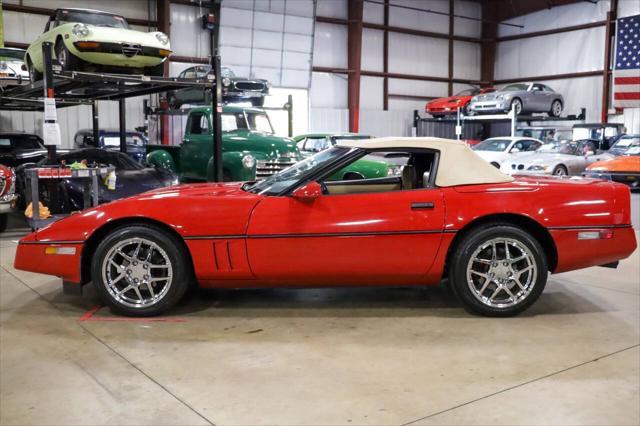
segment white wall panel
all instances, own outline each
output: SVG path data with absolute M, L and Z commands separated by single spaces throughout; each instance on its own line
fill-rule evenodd
M 389 98 L 389 110 L 396 110 L 408 112 L 412 112 L 413 110 L 424 111 L 426 100 L 419 100 L 396 98 Z
M 4 41 L 30 43 L 41 35 L 48 19 L 46 16 L 7 11 L 3 11 Z
M 313 57 L 313 65 L 316 66 L 342 68 L 347 68 L 347 30 L 346 26 L 342 25 L 322 23 L 317 23 L 315 29 Z
M 72 8 L 83 8 L 99 10 L 116 14 L 120 14 L 126 18 L 149 19 L 149 3 L 145 0 L 139 0 L 135 1 L 127 0 L 111 0 L 107 1 L 101 0 L 84 0 L 80 1 L 76 0 L 22 0 L 21 3 L 25 6 L 54 9 L 67 7 Z M 151 1 L 151 17 L 155 20 L 155 1 Z
M 369 71 L 383 71 L 383 36 L 384 32 L 380 30 L 367 29 L 363 29 L 362 44 L 361 69 Z
M 454 77 L 459 78 L 478 80 L 480 79 L 481 55 L 481 49 L 479 44 L 475 43 L 458 41 L 454 41 L 454 52 L 453 56 L 454 62 Z
M 454 35 L 473 37 L 481 38 L 481 21 L 455 17 L 454 20 Z M 482 7 L 480 3 L 475 1 L 455 0 L 454 5 L 454 13 L 457 15 L 481 19 L 482 15 Z
M 283 31 L 284 23 L 284 15 L 275 13 L 255 11 L 253 15 L 253 28 L 256 30 L 262 30 L 276 32 L 278 33 Z
M 617 14 L 618 18 L 637 15 L 640 14 L 640 1 L 634 0 L 619 0 L 618 5 L 618 12 Z
M 310 113 L 309 132 L 332 132 L 339 133 L 348 132 L 349 128 L 348 123 L 348 109 L 316 108 L 311 107 Z
M 201 13 L 199 9 L 191 6 L 176 4 L 171 4 L 170 7 L 171 32 L 170 36 L 171 42 L 171 47 L 175 55 L 197 57 L 208 57 L 210 54 L 210 37 L 208 32 L 202 30 L 200 17 Z
M 502 25 L 498 25 L 498 36 L 504 36 L 534 32 L 565 27 L 604 20 L 606 19 L 606 14 L 609 9 L 610 5 L 608 0 L 598 1 L 596 4 L 584 1 L 573 4 L 561 6 L 555 6 L 550 9 L 544 9 L 540 11 L 514 18 L 505 22 L 524 26 L 524 28 Z
M 597 27 L 588 29 L 539 37 L 508 41 L 498 43 L 496 54 L 495 79 L 507 79 L 541 75 L 560 74 L 573 72 L 592 71 L 603 69 L 604 33 L 604 27 Z
M 360 109 L 367 109 L 372 110 L 376 109 L 381 110 L 383 109 L 383 78 L 377 77 L 361 76 L 360 93 Z
M 365 2 L 363 8 L 363 22 L 369 23 L 384 24 L 384 6 L 376 3 L 369 3 Z
M 310 93 L 311 108 L 318 108 L 343 109 L 347 108 L 347 80 L 346 75 L 339 74 L 323 73 L 313 72 Z
M 371 135 L 375 137 L 398 136 L 411 136 L 411 128 L 413 124 L 413 110 L 391 110 L 387 111 L 377 110 L 361 110 L 360 115 L 360 132 Z
M 448 17 L 446 16 L 397 7 L 390 7 L 389 14 L 389 25 L 395 26 L 441 33 L 448 33 Z M 436 0 L 424 0 L 420 1 L 410 0 L 390 0 L 391 4 L 399 5 L 422 9 L 427 9 L 448 14 L 449 10 L 449 5 L 448 1 Z
M 421 81 L 417 80 L 397 79 L 389 79 L 389 93 L 394 94 L 406 95 L 431 96 L 436 97 L 447 96 L 448 84 L 443 82 Z
M 347 19 L 348 15 L 347 2 L 349 0 L 317 0 L 317 5 L 316 12 L 317 16 L 339 18 L 343 19 Z M 365 5 L 366 8 L 366 2 Z
M 389 33 L 389 71 L 393 73 L 398 73 L 444 77 L 448 77 L 448 40 L 431 38 L 395 33 Z
M 286 8 L 284 13 L 288 16 L 300 16 L 310 18 L 314 18 L 314 9 L 315 5 L 313 0 L 297 0 L 295 1 L 284 1 Z M 283 0 L 279 0 L 280 2 Z

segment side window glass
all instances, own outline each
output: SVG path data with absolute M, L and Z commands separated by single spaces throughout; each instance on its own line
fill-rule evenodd
M 201 113 L 195 113 L 191 115 L 189 129 L 191 134 L 207 134 L 209 129 L 208 119 L 205 114 Z
M 304 150 L 305 143 L 308 139 L 307 138 L 303 138 L 303 139 L 296 143 L 298 149 L 300 150 Z

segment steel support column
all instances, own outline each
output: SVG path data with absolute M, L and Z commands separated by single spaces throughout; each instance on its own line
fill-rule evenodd
M 126 137 L 126 106 L 125 99 L 123 98 L 118 100 L 119 110 L 119 130 L 120 148 L 120 152 L 125 153 L 127 152 Z
M 497 35 L 497 25 L 495 19 L 495 4 L 483 2 L 482 9 L 482 18 L 483 20 L 481 28 L 481 76 L 480 80 L 483 87 L 487 87 L 494 84 L 494 69 L 497 43 L 496 39 Z
M 383 71 L 385 74 L 389 72 L 389 32 L 386 28 L 383 32 Z M 389 103 L 389 79 L 386 75 L 383 79 L 383 110 L 388 110 L 389 108 L 388 101 Z M 384 0 L 384 21 L 385 29 L 389 24 L 389 0 Z
M 361 75 L 361 56 L 363 23 L 363 0 L 352 0 L 348 2 L 348 68 L 350 71 L 348 75 L 348 92 L 349 132 L 359 132 L 359 126 L 360 85 Z
M 608 119 L 608 110 L 610 97 L 612 76 L 611 72 L 612 46 L 614 42 L 615 38 L 617 11 L 617 0 L 612 0 L 610 7 L 610 11 L 607 14 L 605 33 L 604 66 L 602 76 L 603 80 L 602 89 L 601 122 L 605 123 Z
M 166 35 L 170 37 L 170 0 L 156 0 L 156 14 L 158 25 L 158 31 L 165 33 Z M 164 71 L 163 76 L 170 76 L 169 65 L 170 64 L 169 60 L 165 60 L 164 65 Z
M 448 95 L 451 96 L 453 95 L 453 88 L 454 66 L 454 41 L 453 37 L 454 33 L 454 0 L 449 0 L 449 29 L 448 33 L 449 37 L 448 42 L 448 76 L 449 80 L 448 85 Z

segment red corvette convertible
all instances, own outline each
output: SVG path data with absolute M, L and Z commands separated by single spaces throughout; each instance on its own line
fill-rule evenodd
M 629 188 L 609 181 L 539 177 L 510 178 L 480 158 L 462 142 L 431 138 L 388 138 L 363 141 L 344 141 L 260 182 L 186 185 L 156 190 L 89 209 L 59 221 L 20 240 L 15 261 L 15 268 L 63 277 L 65 289 L 78 291 L 91 280 L 101 296 L 116 312 L 137 316 L 161 314 L 180 300 L 189 285 L 238 288 L 274 287 L 434 285 L 446 277 L 467 309 L 484 315 L 503 316 L 515 315 L 530 306 L 543 291 L 549 272 L 555 273 L 598 265 L 613 266 L 636 250 L 636 241 L 630 218 Z M 336 181 L 328 178 L 368 154 L 405 163 L 400 176 Z
M 481 94 L 489 93 L 495 91 L 495 88 L 470 88 L 462 91 L 453 96 L 435 99 L 426 104 L 426 112 L 437 118 L 447 115 L 453 114 L 457 114 L 457 109 L 460 108 L 462 112 L 466 112 L 466 107 L 474 96 Z

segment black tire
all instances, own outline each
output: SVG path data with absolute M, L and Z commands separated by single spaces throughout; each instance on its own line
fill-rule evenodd
M 8 219 L 8 214 L 0 214 L 0 233 L 5 231 L 7 227 Z
M 164 76 L 164 62 L 154 66 L 145 68 L 145 74 L 149 76 L 160 77 Z
M 527 232 L 520 228 L 506 223 L 496 223 L 484 225 L 472 230 L 457 244 L 449 265 L 449 278 L 452 288 L 467 310 L 471 313 L 495 317 L 507 317 L 517 315 L 531 306 L 538 298 L 543 291 L 546 284 L 548 272 L 547 261 L 542 247 L 538 241 Z M 467 279 L 467 269 L 471 264 L 472 257 L 477 250 L 481 250 L 482 246 L 495 239 L 507 239 L 515 241 L 529 251 L 532 262 L 535 267 L 535 277 L 524 275 L 532 282 L 525 288 L 529 289 L 527 294 L 522 296 L 522 299 L 508 306 L 502 307 L 492 306 L 479 300 L 471 289 Z M 498 284 L 490 280 L 489 292 L 497 290 Z M 506 284 L 513 285 L 509 290 L 516 289 L 515 284 Z M 503 291 L 506 296 L 506 290 L 499 290 L 498 295 Z M 502 260 L 495 262 L 500 265 Z M 486 268 L 492 268 L 488 264 Z M 513 279 L 507 278 L 509 282 Z M 484 285 L 484 281 L 480 285 Z
M 29 78 L 31 83 L 35 83 L 38 81 L 42 80 L 43 76 L 43 74 L 36 69 L 31 60 L 29 56 L 27 59 L 27 65 L 29 74 Z
M 115 312 L 126 316 L 139 317 L 153 316 L 161 314 L 169 310 L 181 300 L 193 280 L 193 269 L 183 243 L 177 238 L 161 228 L 148 225 L 139 224 L 119 227 L 114 230 L 105 237 L 98 246 L 94 254 L 91 269 L 92 281 L 102 301 Z M 115 298 L 104 281 L 102 266 L 106 258 L 112 248 L 131 238 L 141 239 L 154 243 L 164 251 L 172 270 L 172 279 L 166 292 L 152 305 L 144 307 L 132 307 Z M 130 283 L 135 273 L 125 278 Z M 142 291 L 149 292 L 143 288 L 138 288 Z M 139 258 L 139 262 L 145 262 Z M 158 257 L 159 252 L 155 251 Z M 128 267 L 134 263 L 129 263 Z
M 567 168 L 563 165 L 559 165 L 554 168 L 553 173 L 554 176 L 567 176 L 568 174 Z
M 62 39 L 57 39 L 54 49 L 56 59 L 61 67 L 61 71 L 72 71 L 79 70 L 80 66 L 80 60 L 73 55 L 66 47 Z
M 549 116 L 554 117 L 560 117 L 562 113 L 563 107 L 562 102 L 557 99 L 552 102 L 551 107 L 549 112 Z
M 523 104 L 520 98 L 515 98 L 511 101 L 509 109 L 510 110 L 506 112 L 508 112 L 514 109 L 514 105 L 516 114 L 517 115 L 521 114 L 523 109 Z
M 264 104 L 264 97 L 262 96 L 258 98 L 252 98 L 251 101 L 252 106 L 257 107 L 262 107 Z

